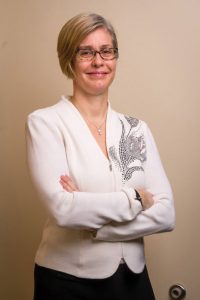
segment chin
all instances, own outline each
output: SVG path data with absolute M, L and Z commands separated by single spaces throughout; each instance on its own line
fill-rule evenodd
M 93 89 L 95 93 L 96 92 L 98 94 L 104 94 L 108 92 L 110 84 L 109 86 L 100 86 L 96 87 Z
M 103 81 L 98 81 L 98 82 L 91 84 L 91 89 L 93 89 L 100 92 L 107 92 L 112 82 L 112 81 L 107 82 Z

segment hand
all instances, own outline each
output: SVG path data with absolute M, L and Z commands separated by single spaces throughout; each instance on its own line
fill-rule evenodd
M 60 177 L 60 181 L 59 181 L 63 188 L 64 189 L 69 192 L 71 193 L 75 191 L 79 191 L 78 187 L 76 185 L 71 178 L 67 175 L 63 175 Z
M 149 208 L 154 204 L 153 195 L 149 192 L 143 189 L 137 189 L 138 193 L 139 193 L 142 200 L 142 205 L 144 209 L 145 210 Z

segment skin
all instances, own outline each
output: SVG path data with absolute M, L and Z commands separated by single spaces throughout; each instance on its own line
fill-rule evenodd
M 77 102 L 80 97 L 82 102 L 82 99 L 87 100 L 94 102 L 96 98 L 96 100 L 102 103 L 107 104 L 108 96 L 108 89 L 112 82 L 115 76 L 117 61 L 116 59 L 106 61 L 101 58 L 99 54 L 96 54 L 95 58 L 90 61 L 84 61 L 77 58 L 74 65 L 74 70 L 76 75 L 74 81 L 73 79 L 74 98 Z M 107 30 L 103 28 L 99 28 L 88 35 L 80 44 L 79 48 L 89 48 L 94 49 L 98 51 L 106 47 L 113 47 L 112 42 L 111 36 Z
M 90 130 L 100 147 L 106 157 L 108 158 L 105 136 L 105 121 L 102 127 L 102 136 L 100 138 L 94 125 L 91 124 L 101 124 L 106 115 L 108 103 L 108 90 L 115 76 L 117 61 L 116 59 L 110 60 L 103 60 L 98 53 L 97 53 L 93 60 L 89 61 L 80 60 L 77 55 L 74 64 L 75 77 L 73 80 L 73 94 L 71 98 L 72 103 L 76 106 L 87 123 Z M 108 47 L 113 47 L 111 35 L 105 28 L 99 28 L 88 35 L 81 43 L 79 47 L 82 48 L 90 48 L 99 51 L 103 48 Z M 60 178 L 60 183 L 64 190 L 71 193 L 75 191 L 80 193 L 79 189 L 70 177 L 66 175 L 62 175 Z M 144 190 L 140 189 L 138 191 L 142 199 L 143 210 L 152 206 L 154 202 L 152 194 Z

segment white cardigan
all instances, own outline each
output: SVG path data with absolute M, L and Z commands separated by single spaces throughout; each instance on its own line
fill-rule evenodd
M 106 132 L 106 141 L 109 157 L 109 161 L 104 155 L 79 112 L 71 102 L 63 96 L 61 100 L 53 106 L 37 110 L 28 116 L 26 129 L 28 162 L 32 178 L 40 197 L 48 209 L 49 217 L 44 228 L 42 240 L 38 249 L 35 260 L 37 264 L 81 277 L 86 278 L 104 278 L 113 274 L 123 258 L 131 270 L 137 273 L 142 271 L 145 264 L 143 236 L 165 231 L 171 231 L 174 227 L 175 217 L 172 192 L 167 178 L 163 169 L 155 143 L 148 126 L 142 121 L 117 113 L 109 106 L 107 115 Z M 134 188 L 145 188 L 153 194 L 155 203 L 151 208 L 143 211 L 141 204 L 135 197 Z M 65 191 L 59 183 L 60 175 L 69 174 L 81 191 L 70 193 Z M 91 228 L 97 231 L 96 237 L 90 232 Z

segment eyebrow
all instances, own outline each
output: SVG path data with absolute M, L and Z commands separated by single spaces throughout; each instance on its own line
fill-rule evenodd
M 95 49 L 90 45 L 83 45 L 85 44 L 81 45 L 80 44 L 79 48 L 84 49 Z M 103 44 L 105 45 L 101 45 L 100 48 L 100 49 L 105 48 L 111 48 L 114 46 L 109 44 Z

